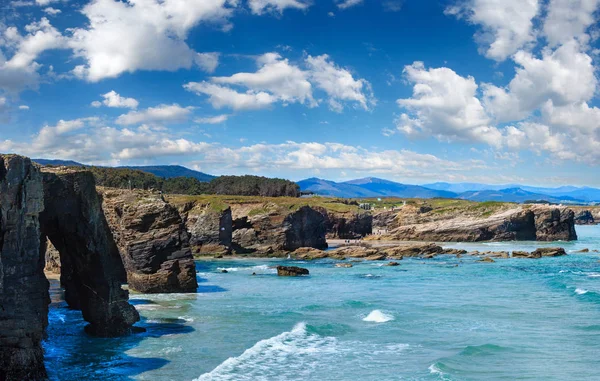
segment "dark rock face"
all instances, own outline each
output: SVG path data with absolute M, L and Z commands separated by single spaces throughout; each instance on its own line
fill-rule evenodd
M 267 254 L 293 251 L 302 247 L 308 247 L 320 249 L 327 248 L 325 219 L 322 214 L 308 206 L 304 206 L 289 214 L 277 213 L 267 213 L 236 218 L 233 222 L 233 245 L 237 251 Z
M 580 225 L 592 225 L 596 224 L 595 218 L 590 210 L 581 210 L 577 212 L 576 211 L 574 218 L 574 220 L 575 224 Z
M 294 266 L 277 266 L 277 272 L 278 276 L 289 276 L 294 277 L 298 276 L 309 275 L 309 270 L 302 268 Z
M 41 342 L 45 334 L 49 302 L 48 283 L 43 273 L 44 261 L 44 245 L 40 233 L 39 214 L 44 208 L 41 175 L 28 159 L 12 155 L 0 156 L 0 380 L 14 381 L 31 380 L 40 380 L 46 378 Z
M 170 293 L 195 292 L 197 288 L 195 265 L 189 244 L 189 237 L 181 217 L 176 208 L 164 200 L 160 194 L 144 191 L 102 190 L 103 208 L 116 241 L 127 273 L 127 280 L 130 288 L 143 293 Z
M 85 330 L 99 336 L 117 336 L 130 332 L 132 325 L 139 320 L 139 315 L 133 306 L 128 303 L 128 293 L 120 287 L 124 276 L 124 270 L 120 256 L 102 209 L 101 201 L 96 190 L 94 177 L 90 172 L 55 169 L 43 169 L 44 197 L 44 210 L 40 215 L 42 233 L 49 239 L 60 254 L 61 272 L 61 283 L 65 290 L 65 299 L 71 308 L 81 309 L 84 319 L 91 324 Z
M 340 214 L 329 212 L 323 208 L 315 208 L 324 215 L 328 238 L 339 239 L 356 239 L 367 236 L 373 232 L 373 215 L 369 213 L 358 213 L 348 214 L 350 213 Z
M 536 238 L 539 241 L 555 241 L 559 240 L 568 241 L 577 240 L 577 235 L 575 230 L 574 213 L 571 209 L 546 208 L 544 209 L 535 209 L 535 216 Z
M 187 210 L 181 211 L 185 221 L 185 225 L 190 235 L 190 244 L 194 252 L 200 254 L 225 254 L 231 251 L 233 225 L 231 208 L 228 207 L 222 210 L 215 209 L 210 205 L 202 205 L 198 206 L 194 206 Z
M 566 255 L 564 248 L 556 247 L 558 248 L 539 248 L 532 252 L 531 255 L 534 258 L 549 257 L 553 257 L 562 256 Z

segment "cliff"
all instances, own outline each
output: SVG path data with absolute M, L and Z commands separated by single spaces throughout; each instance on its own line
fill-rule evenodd
M 194 254 L 226 254 L 231 252 L 232 242 L 232 213 L 230 207 L 220 203 L 205 203 L 189 202 L 178 206 L 178 208 L 187 229 L 190 235 L 190 244 Z
M 102 207 L 114 236 L 127 273 L 127 281 L 131 289 L 146 293 L 196 292 L 197 287 L 195 265 L 190 247 L 188 234 L 178 210 L 172 205 L 165 201 L 160 193 L 138 190 L 122 190 L 103 188 L 99 190 L 103 200 Z
M 508 203 L 471 203 L 460 200 L 432 200 L 428 202 L 421 201 L 408 204 L 394 211 L 385 211 L 374 214 L 374 230 L 383 232 L 379 235 L 372 236 L 368 239 L 454 242 L 529 240 L 547 241 L 560 240 L 573 240 L 577 239 L 574 227 L 574 214 L 571 209 L 547 206 L 520 205 Z

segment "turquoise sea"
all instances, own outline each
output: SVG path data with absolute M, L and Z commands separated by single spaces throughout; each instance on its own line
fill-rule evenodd
M 353 268 L 335 268 L 333 259 L 297 264 L 310 269 L 311 276 L 303 278 L 278 278 L 271 266 L 291 262 L 284 260 L 218 260 L 197 262 L 199 293 L 190 295 L 130 295 L 139 310 L 146 333 L 113 339 L 92 338 L 83 333 L 84 322 L 79 312 L 67 310 L 54 283 L 46 352 L 46 365 L 53 380 L 357 380 L 363 381 L 378 380 L 600 380 L 600 253 L 574 254 L 582 248 L 600 249 L 600 226 L 580 226 L 578 242 L 541 244 L 533 242 L 445 245 L 473 250 L 531 250 L 540 246 L 563 246 L 571 255 L 559 258 L 498 260 L 494 263 L 479 263 L 476 258 L 443 256 L 428 260 L 404 259 L 399 267 L 386 267 L 384 262 L 355 263 Z

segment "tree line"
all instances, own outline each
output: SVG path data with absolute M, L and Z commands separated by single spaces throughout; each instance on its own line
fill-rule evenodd
M 98 186 L 126 189 L 158 190 L 168 194 L 185 194 L 189 195 L 212 194 L 274 197 L 300 197 L 300 189 L 297 184 L 289 180 L 246 175 L 242 176 L 224 176 L 218 177 L 208 182 L 202 182 L 194 178 L 186 177 L 163 178 L 140 170 L 121 168 L 86 166 L 85 169 L 93 173 Z

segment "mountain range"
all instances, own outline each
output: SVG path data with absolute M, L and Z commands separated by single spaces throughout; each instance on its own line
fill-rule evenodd
M 316 178 L 310 178 L 297 182 L 302 191 L 324 196 L 347 198 L 395 197 L 410 198 L 456 198 L 477 201 L 499 201 L 510 202 L 543 201 L 554 203 L 580 204 L 600 202 L 600 189 L 588 187 L 565 186 L 554 188 L 535 187 L 516 184 L 494 185 L 479 183 L 455 183 L 439 182 L 421 185 L 410 185 L 373 177 L 368 177 L 344 182 L 337 182 Z M 190 177 L 206 183 L 217 177 L 177 165 L 157 165 L 155 166 L 129 166 L 117 167 L 139 170 L 150 173 L 163 178 L 184 177 Z M 48 165 L 84 166 L 86 165 L 70 160 L 59 160 L 33 159 L 37 164 Z

